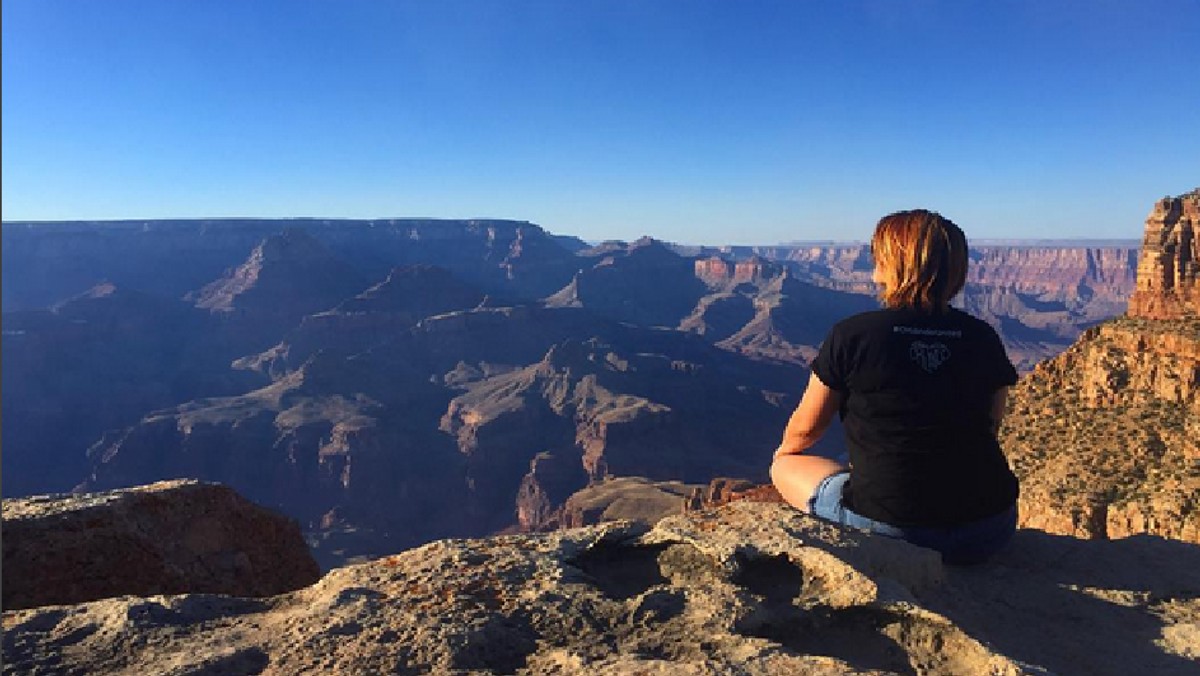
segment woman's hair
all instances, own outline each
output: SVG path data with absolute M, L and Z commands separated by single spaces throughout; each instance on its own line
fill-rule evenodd
M 966 236 L 957 225 L 935 212 L 919 209 L 890 214 L 879 221 L 871 242 L 871 251 L 882 287 L 880 297 L 885 307 L 894 308 L 908 307 L 933 312 L 946 311 L 950 301 L 965 285 L 968 257 Z

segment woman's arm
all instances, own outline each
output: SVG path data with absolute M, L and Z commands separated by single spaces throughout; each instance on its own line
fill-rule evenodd
M 783 435 L 783 440 L 773 456 L 801 454 L 817 442 L 829 425 L 841 402 L 841 395 L 824 384 L 816 375 L 812 374 L 800 403 L 790 418 Z
M 998 434 L 1000 426 L 1006 412 L 1006 407 L 1008 387 L 1001 387 L 993 395 L 991 410 L 990 414 L 993 434 Z

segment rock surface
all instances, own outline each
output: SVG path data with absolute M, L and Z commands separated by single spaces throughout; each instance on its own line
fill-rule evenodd
M 187 592 L 223 594 L 239 596 L 271 596 L 312 584 L 320 574 L 295 523 L 250 502 L 224 486 L 188 481 L 170 481 L 124 490 L 82 495 L 55 495 L 7 500 L 3 502 L 3 606 L 6 610 L 75 603 L 117 596 L 168 594 Z
M 1148 218 L 1137 273 L 1137 288 L 1130 300 L 1129 309 L 1130 316 L 1158 319 L 1171 319 L 1200 316 L 1200 187 L 1192 192 L 1176 197 L 1167 197 L 1156 203 Z
M 262 600 L 200 594 L 124 598 L 4 613 L 4 673 L 201 673 L 282 674 L 312 673 L 761 674 L 804 673 L 1043 674 L 1194 673 L 1200 612 L 1200 547 L 1146 536 L 1115 542 L 1079 540 L 1024 530 L 991 565 L 968 569 L 945 568 L 931 551 L 816 521 L 785 506 L 739 502 L 716 510 L 669 517 L 652 529 L 620 522 L 541 535 L 441 541 L 376 561 L 335 570 L 310 587 Z

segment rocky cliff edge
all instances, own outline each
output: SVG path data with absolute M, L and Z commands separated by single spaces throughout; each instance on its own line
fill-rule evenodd
M 1200 654 L 1200 547 L 1146 535 L 1118 541 L 1089 541 L 1025 530 L 993 564 L 974 568 L 946 568 L 932 551 L 816 521 L 783 505 L 740 502 L 663 519 L 652 528 L 619 522 L 546 534 L 440 541 L 376 561 L 334 570 L 311 587 L 260 599 L 203 594 L 119 598 L 4 613 L 4 673 L 68 673 L 279 674 L 312 673 L 764 674 L 926 673 L 931 674 L 1112 673 L 1192 674 Z

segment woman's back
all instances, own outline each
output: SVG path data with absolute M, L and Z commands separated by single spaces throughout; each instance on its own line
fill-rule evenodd
M 992 428 L 992 402 L 995 391 L 1016 381 L 1015 373 L 995 332 L 985 323 L 959 311 L 933 313 L 912 309 L 889 309 L 857 315 L 837 324 L 828 337 L 811 368 L 828 387 L 842 393 L 841 412 L 853 472 L 845 494 L 846 505 L 862 515 L 897 525 L 955 525 L 995 513 L 1012 504 L 1016 496 L 1016 481 L 1003 457 Z

